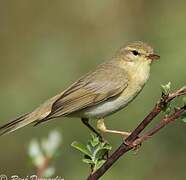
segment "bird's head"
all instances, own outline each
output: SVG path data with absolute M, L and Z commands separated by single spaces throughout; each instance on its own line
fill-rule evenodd
M 152 47 L 145 43 L 140 41 L 135 42 L 131 43 L 124 47 L 120 49 L 116 56 L 120 57 L 123 60 L 127 62 L 136 63 L 146 63 L 151 64 L 151 62 L 159 59 L 161 57 L 158 55 L 154 54 L 153 49 Z

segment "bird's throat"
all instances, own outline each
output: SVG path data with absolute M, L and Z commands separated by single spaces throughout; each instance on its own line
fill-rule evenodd
M 121 67 L 128 73 L 130 80 L 131 81 L 142 86 L 145 84 L 149 77 L 150 71 L 150 62 L 146 61 L 140 61 L 138 62 L 125 62 L 121 64 Z

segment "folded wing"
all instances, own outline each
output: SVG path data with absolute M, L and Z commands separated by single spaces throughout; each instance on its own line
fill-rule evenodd
M 123 69 L 118 66 L 117 66 L 111 62 L 107 62 L 99 66 L 96 71 L 93 72 L 86 75 L 80 79 L 64 92 L 60 98 L 53 104 L 51 112 L 48 117 L 49 119 L 54 117 L 58 117 L 64 115 L 69 115 L 69 114 L 97 104 L 110 98 L 118 95 L 127 87 L 128 83 L 128 75 Z

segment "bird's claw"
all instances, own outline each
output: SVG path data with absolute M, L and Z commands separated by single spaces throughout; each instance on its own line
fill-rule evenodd
M 135 153 L 136 154 L 139 150 L 140 146 L 141 148 L 142 143 L 136 143 L 135 141 L 133 142 L 128 142 L 125 140 L 124 139 L 124 144 L 127 146 L 131 146 L 132 148 Z

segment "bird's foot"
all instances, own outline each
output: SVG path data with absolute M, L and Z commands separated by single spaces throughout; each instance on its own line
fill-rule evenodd
M 128 146 L 131 146 L 133 151 L 134 151 L 136 155 L 142 145 L 142 143 L 138 143 L 132 142 L 131 143 L 126 141 L 124 138 L 124 144 Z

